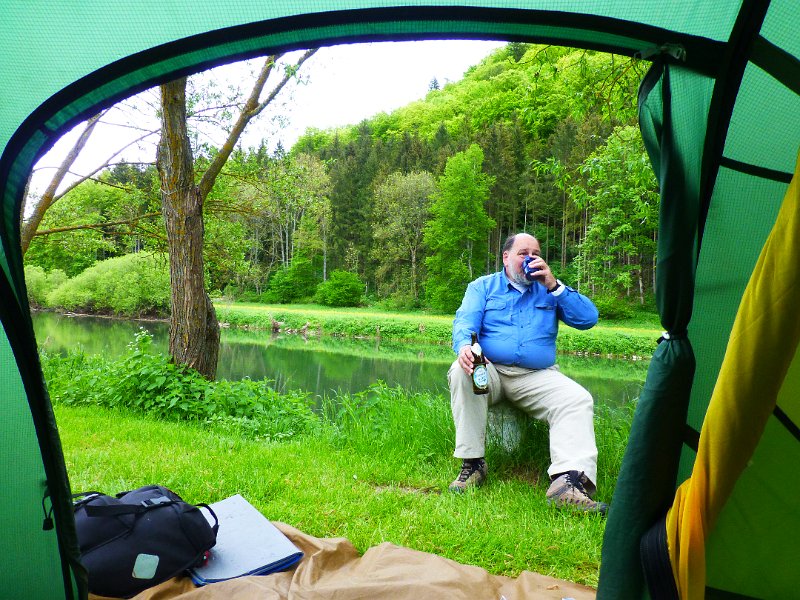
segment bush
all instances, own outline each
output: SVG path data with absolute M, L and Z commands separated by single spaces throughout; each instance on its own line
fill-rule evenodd
M 267 290 L 263 295 L 264 302 L 269 303 L 273 302 L 286 304 L 312 297 L 315 292 L 317 285 L 313 266 L 310 260 L 304 258 L 296 257 L 288 267 L 283 267 L 273 274 L 269 281 Z
M 629 303 L 622 299 L 609 295 L 596 295 L 592 299 L 599 312 L 601 318 L 605 319 L 618 320 L 628 319 L 633 316 L 634 310 Z
M 162 419 L 199 422 L 225 431 L 259 439 L 282 440 L 313 432 L 319 424 L 319 418 L 312 412 L 310 395 L 304 392 L 292 391 L 280 395 L 267 380 L 209 381 L 192 369 L 172 363 L 167 356 L 154 353 L 151 347 L 152 337 L 142 329 L 135 337 L 126 354 L 117 360 L 109 361 L 102 357 L 73 352 L 64 357 L 42 353 L 42 365 L 50 394 L 55 402 L 70 405 L 90 405 L 129 410 Z
M 67 281 L 67 275 L 61 269 L 54 269 L 47 273 L 42 267 L 31 265 L 27 265 L 24 270 L 29 303 L 35 307 L 47 307 L 47 296 L 55 289 Z
M 380 301 L 376 302 L 377 305 L 385 310 L 394 311 L 410 311 L 419 308 L 419 301 L 417 300 L 410 294 L 402 292 L 397 292 Z
M 364 293 L 364 284 L 360 279 L 357 274 L 351 272 L 339 270 L 335 270 L 331 274 L 330 278 L 318 286 L 315 301 L 323 305 L 340 307 L 351 306 L 357 306 L 361 303 Z
M 130 316 L 154 315 L 161 316 L 168 314 L 170 309 L 170 284 L 167 258 L 164 254 L 137 253 L 109 259 L 98 263 L 54 289 L 47 297 L 48 306 L 74 311 L 96 312 Z

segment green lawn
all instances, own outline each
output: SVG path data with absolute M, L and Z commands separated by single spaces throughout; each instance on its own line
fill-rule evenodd
M 487 449 L 490 477 L 487 487 L 460 496 L 446 492 L 460 465 L 452 456 L 453 432 L 448 399 L 442 394 L 412 394 L 379 386 L 362 393 L 325 398 L 321 406 L 299 393 L 278 394 L 263 382 L 209 382 L 192 373 L 178 370 L 165 357 L 148 352 L 149 337 L 137 336 L 137 344 L 119 359 L 80 355 L 41 355 L 55 409 L 73 492 L 96 490 L 111 494 L 153 483 L 169 487 L 191 502 L 214 502 L 239 492 L 272 520 L 282 521 L 318 537 L 348 537 L 360 551 L 386 541 L 485 568 L 489 573 L 514 576 L 525 570 L 596 586 L 605 521 L 600 516 L 558 511 L 546 505 L 548 451 L 546 426 L 528 420 L 522 423 L 520 442 L 508 445 L 490 428 Z M 381 331 L 428 333 L 437 327 L 451 328 L 449 317 L 405 313 L 402 317 L 378 311 L 236 305 L 219 308 L 220 313 L 242 318 L 241 326 L 252 326 L 257 313 L 274 318 L 278 310 L 295 310 L 304 323 L 313 316 L 323 328 L 381 326 Z M 611 501 L 630 426 L 632 407 L 597 406 L 596 431 L 599 451 L 598 500 Z M 594 340 L 606 344 L 633 339 L 609 327 Z M 629 361 L 633 377 L 639 377 L 641 364 Z M 588 338 L 574 337 L 560 340 L 584 345 Z M 654 341 L 655 332 L 638 326 Z
M 282 442 L 265 442 L 219 432 L 197 425 L 161 421 L 103 408 L 57 406 L 56 413 L 73 491 L 99 490 L 110 494 L 152 483 L 168 486 L 190 502 L 212 502 L 239 492 L 270 519 L 287 523 L 317 537 L 348 537 L 360 552 L 386 541 L 486 568 L 490 573 L 515 576 L 526 569 L 596 587 L 605 521 L 599 516 L 557 511 L 545 504 L 540 446 L 547 444 L 536 431 L 524 444 L 537 443 L 540 458 L 524 459 L 525 447 L 509 455 L 495 445 L 486 455 L 491 468 L 489 484 L 473 493 L 454 495 L 445 489 L 457 473 L 458 462 L 451 457 L 449 434 L 433 447 L 426 442 L 407 445 L 408 427 L 402 436 L 373 430 L 368 425 L 360 432 L 330 426 L 319 433 Z M 609 501 L 615 474 L 605 473 L 600 482 L 600 497 Z M 598 431 L 600 440 L 620 437 L 611 431 L 627 425 L 609 423 L 609 430 Z M 444 401 L 437 412 L 449 420 Z M 421 433 L 422 440 L 430 440 L 431 428 Z

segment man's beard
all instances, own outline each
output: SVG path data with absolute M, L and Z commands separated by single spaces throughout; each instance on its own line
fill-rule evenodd
M 525 274 L 521 271 L 514 271 L 511 278 L 513 282 L 527 287 L 532 285 L 533 281 L 527 278 Z

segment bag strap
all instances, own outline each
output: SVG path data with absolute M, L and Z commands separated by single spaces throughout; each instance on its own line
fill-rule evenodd
M 211 515 L 216 523 L 212 527 L 215 538 L 217 534 L 219 527 L 219 521 L 217 516 L 208 504 L 204 503 L 200 503 L 196 506 L 205 508 Z
M 71 494 L 70 497 L 73 501 L 73 509 L 76 509 L 87 502 L 99 496 L 105 495 L 96 491 L 85 491 L 87 492 L 82 492 Z
M 85 505 L 86 515 L 91 517 L 100 516 L 115 516 L 129 514 L 140 514 L 154 508 L 176 504 L 176 501 L 165 496 L 154 497 L 142 501 L 138 504 L 98 505 Z

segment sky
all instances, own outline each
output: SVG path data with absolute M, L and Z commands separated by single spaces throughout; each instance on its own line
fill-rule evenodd
M 461 79 L 465 71 L 506 43 L 494 41 L 456 41 L 435 40 L 429 41 L 352 44 L 321 48 L 301 69 L 302 81 L 282 91 L 275 106 L 249 125 L 241 141 L 244 147 L 256 146 L 264 138 L 273 149 L 279 140 L 285 149 L 289 149 L 308 127 L 323 129 L 354 124 L 383 112 L 390 112 L 426 95 L 434 77 L 441 86 Z M 123 108 L 110 112 L 104 120 L 110 123 L 98 126 L 76 164 L 74 177 L 87 174 L 102 164 L 115 152 L 146 131 L 157 128 L 157 121 L 143 119 L 140 112 Z M 215 81 L 216 88 L 221 90 L 231 86 L 248 91 L 251 83 L 250 71 L 260 67 L 262 61 L 254 60 L 218 68 L 196 79 L 198 87 L 206 79 Z M 79 126 L 63 138 L 36 165 L 30 190 L 40 194 L 83 126 Z M 152 135 L 147 141 L 123 150 L 114 160 L 124 159 L 130 162 L 154 162 L 157 135 Z M 150 90 L 138 96 L 135 102 L 157 104 L 158 94 Z M 208 142 L 219 143 L 208 128 Z

